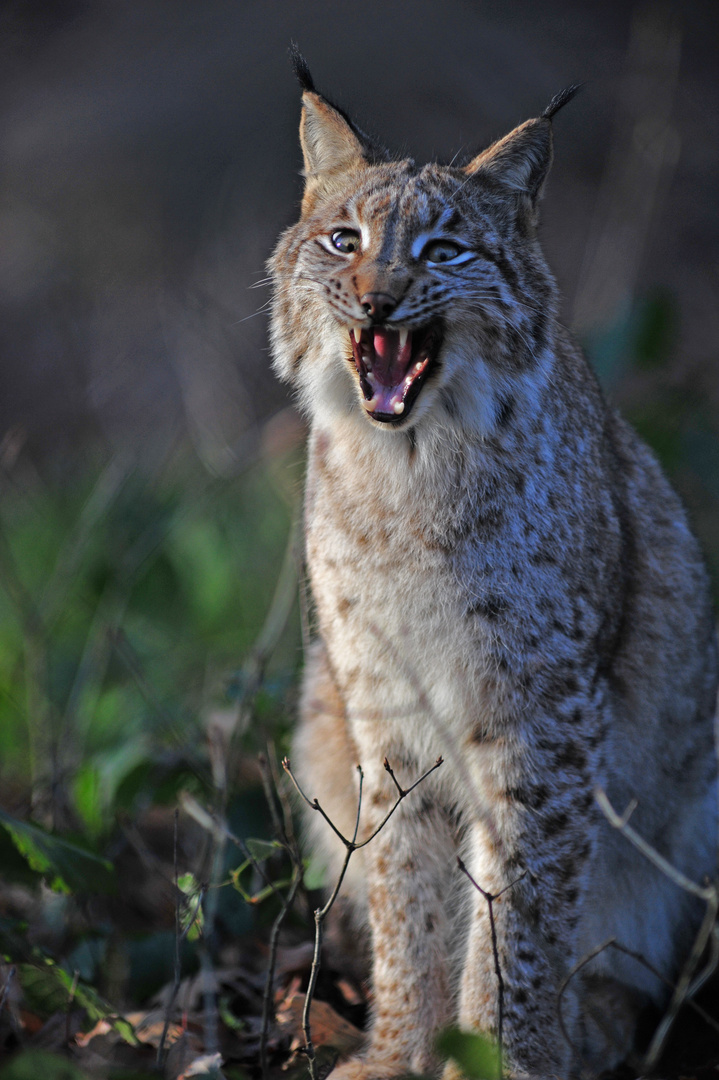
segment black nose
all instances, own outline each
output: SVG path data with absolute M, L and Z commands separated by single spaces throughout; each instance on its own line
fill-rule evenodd
M 375 321 L 380 321 L 386 319 L 390 316 L 397 306 L 397 300 L 389 294 L 378 292 L 367 292 L 361 298 L 360 302 L 367 315 Z

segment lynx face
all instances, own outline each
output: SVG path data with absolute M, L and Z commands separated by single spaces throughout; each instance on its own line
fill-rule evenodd
M 549 119 L 531 121 L 460 169 L 431 164 L 418 168 L 411 160 L 375 163 L 367 146 L 336 112 L 328 140 L 328 105 L 314 93 L 305 93 L 302 137 L 308 181 L 301 220 L 283 236 L 270 266 L 281 289 L 275 300 L 273 335 L 278 372 L 298 388 L 303 406 L 315 416 L 326 407 L 363 414 L 370 424 L 388 429 L 408 428 L 430 414 L 447 423 L 464 411 L 478 419 L 485 434 L 501 418 L 508 397 L 530 390 L 543 376 L 542 358 L 547 346 L 547 325 L 554 308 L 555 288 L 535 239 L 535 205 L 551 156 Z

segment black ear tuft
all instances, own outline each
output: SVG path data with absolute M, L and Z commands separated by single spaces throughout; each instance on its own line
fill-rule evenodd
M 309 69 L 307 62 L 301 53 L 297 44 L 293 40 L 288 49 L 293 69 L 303 91 L 316 92 L 314 82 Z
M 554 96 L 547 107 L 541 115 L 542 118 L 551 120 L 555 114 L 569 102 L 579 91 L 583 87 L 584 83 L 576 83 L 567 87 Z

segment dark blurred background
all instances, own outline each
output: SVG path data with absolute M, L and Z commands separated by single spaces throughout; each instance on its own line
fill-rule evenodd
M 693 388 L 707 409 L 718 400 L 717 175 L 719 100 L 716 3 L 700 0 L 671 4 L 560 0 L 497 2 L 367 0 L 361 4 L 284 0 L 5 0 L 0 10 L 0 141 L 3 165 L 0 198 L 0 437 L 59 470 L 97 441 L 144 456 L 164 453 L 169 442 L 188 435 L 211 468 L 228 467 L 248 428 L 285 402 L 268 369 L 264 286 L 253 290 L 278 232 L 295 216 L 299 195 L 298 94 L 287 58 L 288 42 L 296 39 L 309 61 L 318 85 L 388 144 L 422 159 L 485 143 L 542 109 L 555 92 L 573 80 L 586 81 L 585 92 L 556 121 L 556 159 L 544 206 L 545 245 L 566 299 L 566 318 L 583 335 L 610 391 L 632 406 L 635 393 L 645 406 L 647 386 L 625 387 L 628 322 L 650 300 L 664 335 L 663 376 L 679 392 Z

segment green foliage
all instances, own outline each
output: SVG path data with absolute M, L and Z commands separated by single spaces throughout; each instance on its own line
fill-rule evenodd
M 43 962 L 18 965 L 18 972 L 25 1000 L 29 1008 L 42 1018 L 67 1009 L 72 1004 L 84 1009 L 88 1018 L 93 1023 L 103 1019 L 109 1021 L 124 1041 L 131 1045 L 138 1045 L 131 1025 L 119 1015 L 91 986 L 79 980 L 47 957 Z
M 0 1080 L 37 1080 L 41 1077 L 45 1080 L 86 1080 L 86 1074 L 65 1057 L 39 1050 L 26 1050 L 16 1056 L 0 1070 Z
M 500 1080 L 500 1058 L 496 1045 L 488 1038 L 480 1034 L 463 1032 L 455 1028 L 443 1031 L 437 1041 L 437 1051 L 443 1057 L 453 1059 L 460 1067 L 464 1076 L 470 1080 Z
M 12 839 L 17 849 L 26 860 L 30 868 L 40 874 L 49 886 L 56 891 L 82 893 L 104 893 L 114 891 L 115 879 L 112 864 L 77 845 L 50 834 L 35 826 L 19 820 L 0 810 L 0 822 Z
M 260 633 L 281 565 L 292 513 L 268 469 L 256 467 L 232 482 L 212 481 L 185 462 L 157 476 L 143 476 L 119 462 L 111 462 L 92 484 L 84 480 L 72 489 L 39 487 L 29 496 L 11 487 L 4 491 L 0 516 L 0 786 L 50 784 L 62 773 L 73 820 L 95 840 L 112 830 L 118 802 L 126 812 L 154 797 L 154 791 L 186 761 L 185 775 L 208 779 L 202 735 L 202 710 L 230 690 L 230 673 L 246 656 Z M 297 664 L 297 616 L 270 660 L 262 710 L 272 725 L 282 717 L 282 698 Z
M 191 941 L 197 940 L 202 934 L 204 926 L 204 914 L 202 906 L 202 901 L 205 891 L 196 878 L 194 874 L 188 872 L 178 877 L 178 887 L 184 896 L 184 901 L 181 907 L 180 918 L 182 932 Z
M 27 918 L 0 918 L 0 952 L 14 967 L 24 1007 L 43 1018 L 72 1005 L 85 1011 L 88 1021 L 107 1018 L 128 1042 L 135 1037 L 94 986 L 125 992 L 134 1005 L 172 979 L 177 946 L 165 895 L 157 926 L 142 911 L 122 907 L 129 886 L 143 887 L 116 874 L 112 861 L 139 845 L 128 865 L 146 868 L 148 879 L 171 881 L 172 873 L 135 829 L 138 821 L 188 793 L 205 805 L 213 804 L 218 753 L 230 761 L 237 739 L 218 751 L 207 733 L 234 722 L 241 734 L 241 709 L 251 705 L 256 719 L 251 738 L 283 737 L 286 701 L 299 659 L 298 611 L 280 606 L 267 626 L 295 509 L 275 482 L 272 465 L 257 465 L 230 481 L 211 478 L 194 462 L 179 457 L 156 474 L 144 473 L 118 458 L 93 474 L 46 486 L 32 473 L 20 483 L 0 473 L 0 863 L 3 880 L 21 884 Z M 204 931 L 206 887 L 199 883 L 211 844 L 200 841 L 191 867 L 180 839 L 181 967 L 185 974 L 197 966 L 196 941 Z M 231 788 L 235 774 L 230 767 L 226 806 L 232 830 L 240 837 L 262 833 L 267 809 L 254 809 L 255 793 Z M 214 894 L 215 926 L 246 934 L 252 927 L 253 911 L 229 884 L 229 864 L 222 870 L 227 887 Z M 66 1076 L 67 1060 L 49 1057 L 47 1067 L 20 1054 L 1 1075 Z M 258 641 L 263 649 L 261 666 L 251 660 Z M 161 810 L 164 840 L 171 817 Z M 289 607 L 296 590 L 289 574 Z M 29 816 L 18 807 L 35 807 Z

